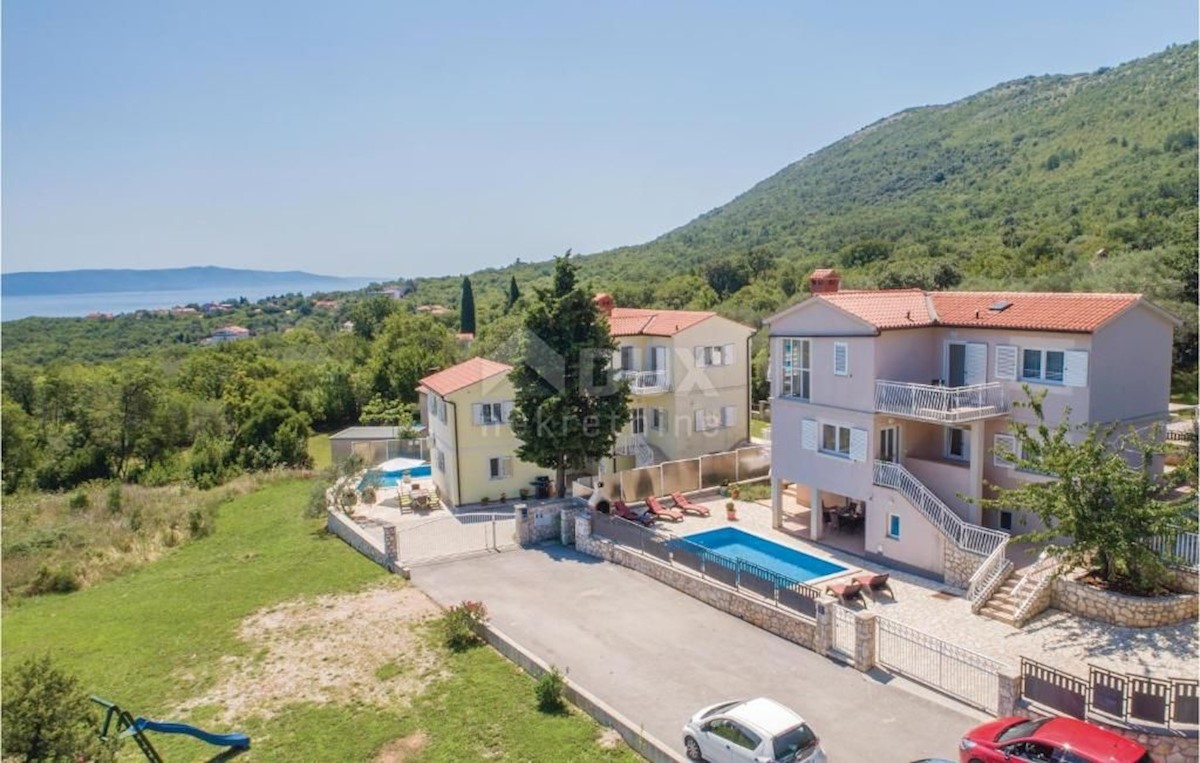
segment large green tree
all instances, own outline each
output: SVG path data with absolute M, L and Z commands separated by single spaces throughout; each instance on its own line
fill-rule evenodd
M 590 295 L 576 285 L 576 268 L 568 253 L 556 259 L 551 288 L 537 288 L 526 313 L 519 360 L 510 374 L 516 397 L 512 420 L 513 431 L 522 441 L 516 452 L 521 459 L 555 471 L 558 496 L 564 494 L 566 470 L 583 469 L 591 462 L 611 453 L 617 432 L 630 420 L 627 383 L 614 380 L 609 368 L 616 343 L 611 339 L 607 317 L 595 307 Z
M 3 700 L 2 753 L 5 760 L 45 761 L 106 761 L 114 759 L 117 743 L 103 743 L 99 737 L 99 718 L 78 679 L 60 670 L 47 655 L 30 659 L 5 672 L 3 684 Z
M 1166 570 L 1162 558 L 1146 544 L 1149 539 L 1174 533 L 1189 524 L 1184 506 L 1165 500 L 1169 485 L 1153 466 L 1165 449 L 1160 437 L 1114 426 L 1071 426 L 1067 414 L 1053 427 L 1046 422 L 1043 404 L 1045 393 L 1033 393 L 1026 387 L 1027 401 L 1016 401 L 1014 407 L 1032 409 L 1037 423 L 1030 425 L 1015 421 L 1010 425 L 1016 444 L 1014 451 L 997 451 L 997 456 L 1024 471 L 1051 477 L 1029 479 L 1016 488 L 998 488 L 995 497 L 979 501 L 986 508 L 1033 511 L 1045 526 L 1022 537 L 1036 543 L 1050 543 L 1047 550 L 1069 569 L 1081 567 L 1093 570 L 1109 585 L 1132 592 L 1151 592 L 1160 585 Z
M 460 332 L 465 333 L 474 334 L 476 330 L 475 302 L 471 282 L 469 277 L 464 277 L 462 284 L 459 308 L 460 312 Z

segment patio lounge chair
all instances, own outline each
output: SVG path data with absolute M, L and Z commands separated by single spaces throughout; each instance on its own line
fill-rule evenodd
M 889 579 L 890 573 L 883 573 L 879 574 L 864 574 L 853 577 L 853 582 L 860 584 L 863 587 L 869 588 L 873 595 L 878 592 L 885 590 L 894 600 L 895 596 L 894 591 L 890 588 Z
M 862 584 L 856 581 L 848 583 L 832 583 L 826 586 L 825 592 L 832 593 L 845 603 L 855 598 L 862 599 Z
M 702 505 L 694 503 L 680 492 L 676 491 L 669 494 L 676 507 L 686 513 L 692 513 L 697 515 L 706 517 L 711 516 L 710 510 L 706 507 Z
M 682 521 L 684 517 L 683 512 L 677 508 L 667 508 L 663 506 L 656 496 L 650 495 L 645 500 L 647 508 L 656 518 L 669 518 L 675 521 Z
M 616 500 L 612 505 L 612 514 L 621 518 L 648 526 L 653 524 L 655 520 L 654 516 L 649 512 L 639 515 L 633 512 L 631 508 L 621 500 Z

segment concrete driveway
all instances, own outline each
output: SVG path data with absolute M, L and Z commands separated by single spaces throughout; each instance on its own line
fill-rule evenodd
M 559 546 L 549 545 L 413 569 L 412 580 L 440 604 L 451 605 L 467 599 L 484 601 L 496 626 L 545 661 L 567 670 L 570 678 L 653 735 L 682 751 L 681 726 L 696 709 L 723 699 L 767 695 L 788 704 L 808 720 L 834 763 L 890 763 L 937 756 L 955 759 L 961 733 L 987 717 L 914 685 L 888 676 L 859 673 L 708 606 L 636 572 Z

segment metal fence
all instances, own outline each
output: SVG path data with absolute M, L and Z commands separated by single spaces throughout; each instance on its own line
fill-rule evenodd
M 848 658 L 853 659 L 857 642 L 856 625 L 857 618 L 852 610 L 839 606 L 831 607 L 833 614 L 833 638 L 831 644 L 833 651 Z
M 631 521 L 600 513 L 593 513 L 593 533 L 622 546 L 676 567 L 682 568 L 701 577 L 757 596 L 780 608 L 812 619 L 816 611 L 817 589 L 757 565 L 713 551 L 683 538 L 642 526 Z
M 929 686 L 985 711 L 995 713 L 998 707 L 999 691 L 999 673 L 1005 668 L 1002 663 L 980 654 L 940 639 L 885 617 L 877 617 L 876 660 L 883 667 Z
M 482 513 L 464 513 L 456 515 L 433 518 L 428 521 L 398 528 L 396 534 L 396 539 L 399 562 L 409 565 L 441 560 L 465 555 L 516 547 L 516 521 L 513 514 Z
M 1170 727 L 1195 726 L 1200 720 L 1200 683 L 1195 679 L 1159 679 L 1119 673 L 1090 665 L 1088 678 L 1084 679 L 1027 658 L 1021 658 L 1022 696 L 1027 700 L 1062 714 L 1082 719 L 1090 717 L 1106 718 L 1124 722 L 1130 721 Z

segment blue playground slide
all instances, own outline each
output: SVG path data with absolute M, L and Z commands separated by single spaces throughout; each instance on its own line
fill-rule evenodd
M 212 745 L 246 749 L 250 748 L 250 739 L 248 735 L 240 733 L 218 734 L 208 732 L 186 724 L 156 721 L 139 717 L 134 720 L 133 726 L 124 733 L 148 731 L 170 734 L 185 734 L 201 740 Z

